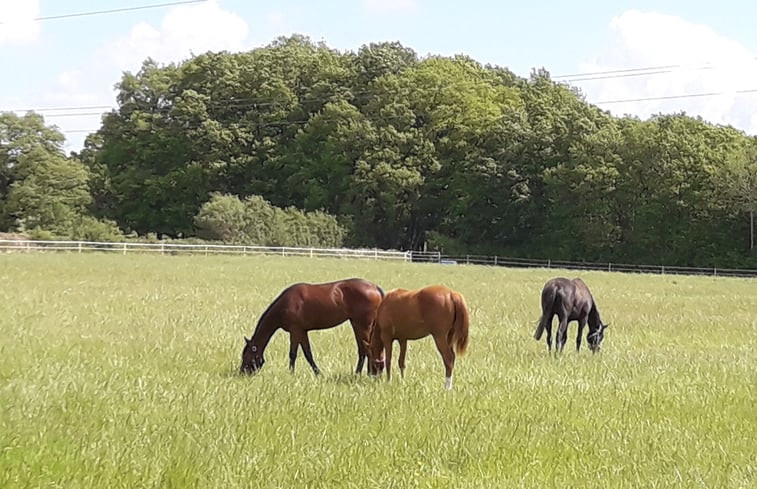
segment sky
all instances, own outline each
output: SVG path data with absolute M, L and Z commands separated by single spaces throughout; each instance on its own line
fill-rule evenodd
M 355 51 L 368 42 L 399 41 L 422 56 L 465 54 L 483 63 L 506 67 L 524 78 L 535 68 L 546 68 L 554 78 L 579 88 L 589 101 L 617 115 L 633 114 L 644 119 L 656 113 L 685 112 L 717 124 L 730 125 L 757 136 L 757 0 L 636 0 L 578 0 L 558 2 L 551 0 L 510 1 L 386 0 L 211 0 L 171 5 L 177 0 L 0 0 L 0 111 L 37 111 L 66 135 L 65 151 L 79 151 L 87 134 L 98 129 L 101 114 L 116 105 L 114 87 L 125 71 L 137 72 L 144 58 L 151 57 L 161 63 L 178 62 L 205 51 L 245 51 L 266 45 L 279 36 L 302 34 L 342 51 Z M 43 20 L 48 17 L 162 4 L 154 8 Z

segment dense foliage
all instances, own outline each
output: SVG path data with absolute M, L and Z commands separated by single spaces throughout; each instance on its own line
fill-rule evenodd
M 757 208 L 757 140 L 731 127 L 716 126 L 682 114 L 659 115 L 645 121 L 629 117 L 618 118 L 587 103 L 577 90 L 554 81 L 541 69 L 525 80 L 503 68 L 483 65 L 465 56 L 419 58 L 414 51 L 395 42 L 365 45 L 357 52 L 340 52 L 298 36 L 278 39 L 268 46 L 243 53 L 206 53 L 176 65 L 160 66 L 148 59 L 137 74 L 125 73 L 118 87 L 118 109 L 104 116 L 101 129 L 89 137 L 83 152 L 66 159 L 57 150 L 62 137 L 36 120 L 35 140 L 23 143 L 39 149 L 19 151 L 8 129 L 0 133 L 0 222 L 7 229 L 20 225 L 52 226 L 87 207 L 98 218 L 114 220 L 124 232 L 192 237 L 207 231 L 200 211 L 214 194 L 234 196 L 239 226 L 221 239 L 271 240 L 245 223 L 240 206 L 254 195 L 278 208 L 317 214 L 347 245 L 405 249 L 436 248 L 448 252 L 500 254 L 567 259 L 698 265 L 757 266 L 757 253 L 750 251 L 750 217 Z M 78 183 L 47 195 L 63 206 L 59 213 L 46 202 L 31 204 L 25 196 L 63 171 Z M 46 162 L 32 181 L 20 171 L 22 157 Z
M 320 211 L 304 212 L 293 207 L 282 209 L 273 206 L 259 196 L 251 196 L 242 201 L 236 196 L 215 194 L 201 208 L 195 219 L 195 223 L 199 237 L 209 240 L 233 243 L 252 243 L 265 246 L 291 246 L 338 247 L 342 245 L 344 231 L 335 218 Z

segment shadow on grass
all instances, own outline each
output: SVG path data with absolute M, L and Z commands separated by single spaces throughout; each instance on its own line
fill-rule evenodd
M 314 381 L 318 381 L 340 385 L 360 385 L 371 384 L 384 379 L 372 377 L 364 373 L 360 374 L 356 374 L 353 372 L 343 372 L 330 374 L 328 373 L 322 373 L 318 376 L 313 375 L 311 371 L 307 371 L 307 375 Z M 239 368 L 231 365 L 230 367 L 218 370 L 217 375 L 222 378 L 227 379 L 233 379 L 241 381 L 251 381 L 255 379 L 266 377 L 265 368 L 254 374 L 246 374 L 240 373 Z M 298 372 L 287 372 L 291 376 L 298 376 Z
M 379 380 L 366 374 L 357 374 L 353 372 L 343 372 L 325 376 L 323 381 L 340 385 L 363 385 L 375 382 Z

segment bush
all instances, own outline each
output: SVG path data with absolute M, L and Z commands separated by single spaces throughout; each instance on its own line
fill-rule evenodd
M 236 196 L 230 195 L 213 194 L 210 200 L 203 205 L 194 220 L 200 238 L 217 241 L 228 242 L 239 241 L 243 236 L 245 225 L 247 210 L 244 203 L 239 200 Z
M 71 234 L 72 239 L 91 241 L 102 241 L 106 242 L 123 240 L 124 236 L 115 222 L 110 220 L 99 220 L 89 216 L 83 216 L 78 223 L 75 224 Z
M 60 239 L 60 238 L 50 231 L 37 228 L 30 230 L 26 231 L 29 237 L 29 239 L 39 241 L 50 241 Z
M 333 216 L 319 211 L 307 213 L 293 207 L 282 209 L 274 206 L 259 196 L 251 196 L 242 201 L 237 196 L 215 194 L 201 208 L 194 220 L 200 238 L 228 243 L 234 243 L 267 246 L 301 246 L 338 247 L 342 245 L 345 230 Z

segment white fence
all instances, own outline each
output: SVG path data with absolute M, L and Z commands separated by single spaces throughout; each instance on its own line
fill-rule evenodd
M 97 251 L 101 252 L 120 253 L 199 254 L 204 255 L 219 254 L 295 256 L 343 258 L 424 262 L 446 265 L 468 264 L 522 268 L 548 268 L 636 273 L 757 277 L 757 269 L 700 268 L 656 265 L 644 265 L 613 263 L 599 263 L 543 260 L 493 256 L 471 255 L 448 256 L 437 252 L 393 251 L 368 249 L 277 247 L 207 244 L 190 244 L 165 242 L 153 243 L 119 242 L 57 241 L 9 240 L 0 239 L 0 252 L 50 251 L 85 252 Z
M 435 252 L 422 252 L 412 251 L 411 256 L 411 262 L 424 262 L 455 265 L 456 264 L 468 264 L 509 267 L 514 268 L 549 268 L 575 270 L 586 270 L 631 273 L 665 274 L 670 275 L 699 275 L 745 277 L 757 277 L 757 269 L 746 269 L 707 267 L 692 267 L 657 265 L 644 265 L 604 262 L 606 263 L 530 259 L 506 257 L 477 255 L 446 255 Z
M 238 245 L 203 244 L 191 244 L 163 242 L 157 243 L 68 241 L 8 240 L 0 240 L 0 252 L 49 251 L 88 252 L 94 251 L 126 254 L 131 253 L 186 254 L 200 254 L 205 255 L 216 254 L 260 255 L 322 257 L 410 261 L 410 253 L 406 252 L 368 249 L 316 248 L 248 246 Z

